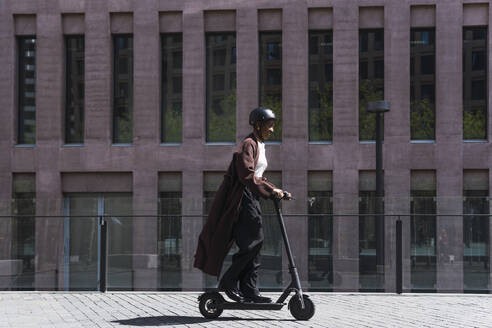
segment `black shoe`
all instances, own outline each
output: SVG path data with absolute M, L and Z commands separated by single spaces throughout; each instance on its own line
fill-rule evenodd
M 272 299 L 271 298 L 259 295 L 253 295 L 255 296 L 244 297 L 244 301 L 246 302 L 255 303 L 272 303 Z
M 223 292 L 227 295 L 227 297 L 236 302 L 242 303 L 244 302 L 244 298 L 241 292 L 236 288 L 230 288 L 221 283 L 219 283 L 218 289 Z

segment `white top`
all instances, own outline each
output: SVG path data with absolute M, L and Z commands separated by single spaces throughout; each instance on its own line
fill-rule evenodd
M 258 146 L 259 156 L 257 164 L 255 170 L 255 176 L 259 178 L 261 178 L 268 165 L 266 157 L 265 149 L 265 145 L 262 141 L 258 141 Z

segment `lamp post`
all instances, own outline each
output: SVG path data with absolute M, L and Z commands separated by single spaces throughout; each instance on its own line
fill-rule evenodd
M 384 195 L 383 174 L 383 156 L 382 141 L 384 132 L 383 129 L 383 121 L 384 113 L 390 111 L 390 106 L 389 102 L 382 100 L 384 101 L 378 101 L 368 102 L 366 109 L 368 113 L 376 113 L 376 215 L 376 256 L 377 272 L 382 283 L 384 275 L 384 240 L 385 236 L 384 221 L 384 210 L 383 199 Z

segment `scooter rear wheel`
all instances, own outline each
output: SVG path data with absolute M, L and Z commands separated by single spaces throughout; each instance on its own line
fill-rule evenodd
M 294 318 L 298 320 L 308 320 L 314 315 L 315 311 L 315 306 L 311 299 L 310 299 L 308 295 L 303 295 L 304 309 L 302 307 L 299 297 L 295 295 L 291 297 L 289 303 L 289 307 L 290 311 Z
M 220 294 L 216 293 L 205 293 L 200 297 L 199 308 L 200 312 L 205 318 L 209 319 L 213 319 L 218 318 L 222 314 L 223 310 L 218 308 L 218 305 L 224 301 Z

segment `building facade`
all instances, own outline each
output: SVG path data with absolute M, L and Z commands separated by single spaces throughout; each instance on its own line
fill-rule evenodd
M 135 290 L 198 290 L 215 286 L 216 280 L 192 268 L 196 242 L 211 202 L 237 145 L 250 131 L 248 112 L 260 105 L 272 108 L 279 117 L 273 139 L 267 144 L 268 178 L 296 196 L 296 200 L 282 204 L 301 281 L 308 289 L 330 291 L 396 291 L 395 221 L 403 221 L 403 291 L 491 292 L 492 280 L 490 264 L 492 226 L 489 219 L 492 157 L 490 153 L 490 57 L 492 8 L 487 0 L 326 0 L 182 1 L 136 0 L 60 1 L 8 0 L 0 2 L 0 239 L 0 289 L 73 290 L 98 290 L 101 279 L 101 221 L 108 228 L 108 285 L 110 289 Z M 287 261 L 271 205 L 263 200 L 265 236 L 261 287 L 276 290 L 288 283 Z M 384 116 L 384 236 L 376 231 L 375 202 L 375 120 L 364 110 L 368 101 L 389 100 L 392 109 Z M 377 240 L 384 238 L 384 267 L 376 266 Z

